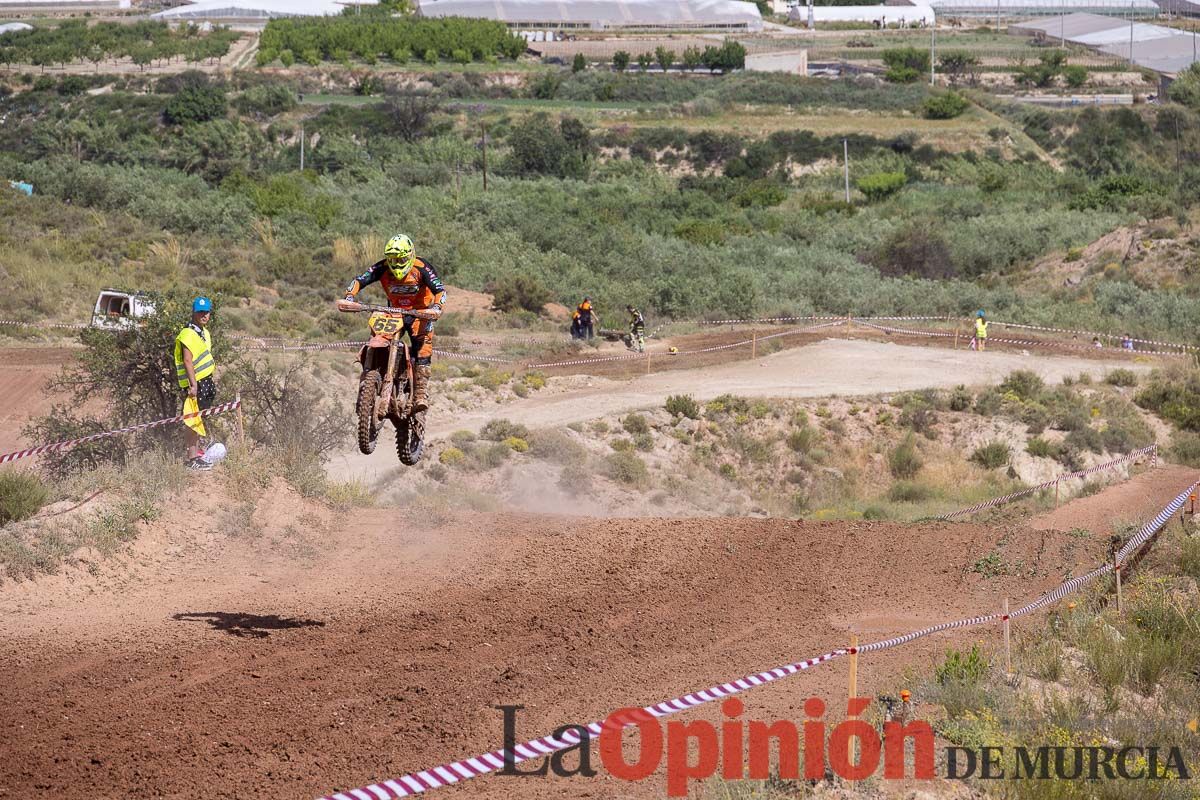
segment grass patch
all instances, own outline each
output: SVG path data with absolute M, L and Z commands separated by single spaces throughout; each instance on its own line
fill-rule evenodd
M 49 497 L 49 491 L 40 478 L 32 472 L 9 470 L 0 472 L 0 525 L 27 519 L 37 513 L 46 503 Z
M 913 435 L 910 434 L 888 455 L 888 466 L 893 477 L 903 480 L 909 480 L 915 477 L 924 464 L 918 454 Z
M 977 448 L 970 456 L 970 460 L 986 469 L 993 469 L 1004 466 L 1009 462 L 1010 454 L 1010 449 L 1006 443 L 995 441 Z

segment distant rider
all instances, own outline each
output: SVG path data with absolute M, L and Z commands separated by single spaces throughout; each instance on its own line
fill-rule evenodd
M 428 261 L 416 257 L 413 243 L 409 236 L 401 234 L 388 239 L 383 258 L 354 279 L 346 290 L 346 299 L 354 301 L 361 290 L 372 283 L 381 282 L 390 307 L 409 310 L 441 310 L 446 298 L 445 288 L 434 267 Z M 404 329 L 410 336 L 415 357 L 413 376 L 414 382 L 414 412 L 425 411 L 429 406 L 428 395 L 434 335 L 434 322 L 405 316 Z
M 645 322 L 643 314 L 632 305 L 628 305 L 627 310 L 630 315 L 630 321 L 629 326 L 631 341 L 631 346 L 638 352 L 644 352 L 645 330 Z

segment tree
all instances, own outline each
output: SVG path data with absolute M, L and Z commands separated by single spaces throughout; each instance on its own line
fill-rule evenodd
M 1169 86 L 1168 95 L 1171 100 L 1186 106 L 1194 110 L 1200 110 L 1200 62 L 1192 64 L 1186 69 L 1179 73 L 1175 81 Z
M 701 64 L 716 72 L 729 72 L 733 70 L 741 70 L 746 64 L 746 49 L 728 37 L 720 47 L 706 47 L 700 57 Z
M 628 67 L 631 58 L 629 53 L 623 50 L 617 50 L 613 56 L 613 67 L 619 72 L 624 72 Z
M 1078 65 L 1070 65 L 1063 68 L 1062 73 L 1064 80 L 1069 88 L 1078 88 L 1084 85 L 1088 81 L 1089 73 L 1085 67 Z
M 653 56 L 649 53 L 642 53 L 636 58 L 640 69 L 643 73 L 647 70 L 653 61 Z
M 189 86 L 182 89 L 169 100 L 164 111 L 164 120 L 170 124 L 176 125 L 213 120 L 224 116 L 226 112 L 226 98 L 223 88 L 212 86 Z
M 423 59 L 427 65 L 437 65 L 439 58 L 438 53 L 436 49 L 430 48 L 424 51 Z
M 875 202 L 883 199 L 899 191 L 905 185 L 907 178 L 903 172 L 880 172 L 864 176 L 856 180 L 856 186 L 866 197 L 868 201 Z
M 433 117 L 440 108 L 438 101 L 428 96 L 412 93 L 400 95 L 390 95 L 383 108 L 391 120 L 395 131 L 402 140 L 413 142 L 423 138 L 432 126 Z
M 705 48 L 701 55 L 701 63 L 711 70 L 723 72 L 744 68 L 746 52 L 744 46 L 734 40 L 726 39 L 720 48 L 710 46 Z
M 290 68 L 295 62 L 295 58 L 293 52 L 289 49 L 284 49 L 279 55 L 279 59 L 282 65 L 286 68 Z
M 529 116 L 510 133 L 508 140 L 511 151 L 511 170 L 521 176 L 543 174 L 566 178 L 584 178 L 588 174 L 591 151 L 590 137 L 582 123 L 570 117 L 564 118 L 558 126 L 551 125 L 548 115 L 542 113 Z
M 980 63 L 979 59 L 966 51 L 956 50 L 946 52 L 939 56 L 938 63 L 939 71 L 947 77 L 951 84 L 956 86 L 965 75 L 970 82 L 974 83 Z
M 955 92 L 947 92 L 926 99 L 922 108 L 924 116 L 929 119 L 951 119 L 959 116 L 969 108 L 970 102 Z
M 572 66 L 572 73 L 578 73 L 586 69 L 587 64 L 586 59 L 582 53 L 576 53 L 573 59 Z
M 655 55 L 657 62 L 665 73 L 669 71 L 675 60 L 676 56 L 675 52 L 660 45 L 656 48 Z
M 695 70 L 701 64 L 702 54 L 698 47 L 690 46 L 684 49 L 682 57 L 683 64 L 686 70 L 691 71 Z
M 911 47 L 885 49 L 881 54 L 883 61 L 888 68 L 885 77 L 888 81 L 896 83 L 913 83 L 930 72 L 929 51 Z

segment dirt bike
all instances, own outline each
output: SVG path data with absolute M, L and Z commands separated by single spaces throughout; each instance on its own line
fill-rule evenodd
M 336 305 L 339 311 L 351 313 L 370 313 L 368 324 L 372 337 L 359 351 L 358 360 L 362 368 L 356 404 L 358 445 L 361 452 L 368 455 L 374 452 L 384 420 L 391 420 L 396 430 L 397 455 L 403 464 L 413 466 L 420 460 L 424 448 L 425 412 L 413 413 L 413 363 L 408 344 L 403 339 L 405 317 L 432 321 L 439 318 L 440 310 L 411 310 L 363 304 L 347 300 L 339 300 Z

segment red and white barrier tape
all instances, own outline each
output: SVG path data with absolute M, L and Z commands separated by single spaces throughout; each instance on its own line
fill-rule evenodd
M 581 737 L 573 730 L 560 737 L 547 736 L 514 746 L 512 753 L 507 754 L 503 749 L 362 787 L 325 796 L 320 800 L 383 800 L 406 797 L 503 769 L 507 761 L 514 764 L 541 757 L 580 744 Z M 669 715 L 801 672 L 828 661 L 848 654 L 878 652 L 949 630 L 1005 621 L 1005 614 L 995 612 L 927 627 L 906 634 L 851 648 L 840 648 L 816 657 L 796 662 L 654 705 L 643 707 L 642 711 L 655 718 Z M 1068 580 L 1030 603 L 1008 613 L 1007 619 L 1024 616 L 1060 600 L 1114 569 L 1113 563 L 1106 563 L 1087 573 Z M 1145 543 L 1184 505 L 1191 493 L 1200 485 L 1199 480 L 1183 492 L 1149 522 L 1118 552 L 1117 563 L 1121 562 Z M 591 737 L 597 737 L 606 729 L 603 722 L 585 726 Z M 632 724 L 631 720 L 612 723 L 614 727 Z
M 508 763 L 514 764 L 538 758 L 578 745 L 582 737 L 572 729 L 559 737 L 548 736 L 515 745 L 511 754 L 502 749 L 367 786 L 326 796 L 321 800 L 385 800 L 389 798 L 401 798 L 452 784 L 502 769 Z M 643 708 L 643 712 L 651 717 L 659 718 L 727 697 L 801 672 L 847 653 L 844 648 L 815 657 L 792 663 Z M 610 723 L 606 720 L 584 726 L 592 738 L 600 736 L 607 722 L 615 732 L 633 721 Z
M 76 439 L 67 440 L 0 455 L 0 464 L 52 451 L 68 449 L 77 445 L 115 436 L 162 426 L 197 417 L 207 417 L 237 408 L 240 404 L 240 398 L 197 412 L 181 415 L 94 434 Z
M 1053 486 L 1063 481 L 1083 477 L 1113 468 L 1136 460 L 1150 454 L 1153 464 L 1157 462 L 1158 443 L 1133 451 L 1117 459 L 1063 475 L 1037 485 L 989 500 L 937 517 L 942 520 L 950 520 L 957 517 L 974 513 L 987 508 L 1005 504 L 1014 500 Z
M 1097 348 L 1085 345 L 1057 341 L 1012 339 L 990 336 L 986 340 L 992 343 L 1008 344 L 1027 347 L 1050 347 L 1088 352 L 1094 352 Z M 957 334 L 953 332 L 900 328 L 875 324 L 860 318 L 855 318 L 854 321 L 864 326 L 882 331 L 904 335 L 946 338 L 961 336 L 970 341 L 971 334 Z M 1179 356 L 1183 354 L 1178 350 L 1163 351 L 1141 350 L 1127 350 L 1116 348 L 1108 348 L 1104 352 L 1127 354 L 1132 356 L 1151 355 Z
M 0 325 L 5 326 L 10 326 L 36 328 L 64 329 L 73 330 L 81 330 L 90 326 L 80 324 L 60 323 L 31 323 L 14 320 L 0 320 Z
M 1100 337 L 1120 341 L 1125 337 L 1109 333 L 1058 328 L 1017 323 L 996 321 L 992 324 L 1013 328 L 1067 334 L 1077 336 L 1085 336 Z M 1200 351 L 1200 347 L 1194 345 L 1133 337 L 1130 337 L 1130 341 L 1154 346 L 1178 348 L 1182 350 Z

